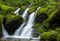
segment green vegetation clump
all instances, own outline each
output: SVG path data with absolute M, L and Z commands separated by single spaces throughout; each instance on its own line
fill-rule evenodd
M 4 15 L 8 15 L 7 14 L 12 12 L 16 9 L 13 7 L 9 6 L 0 4 L 0 10 L 1 8 L 0 13 L 0 14 Z
M 60 34 L 60 27 L 56 27 L 55 31 L 59 32 Z
M 19 16 L 13 15 L 5 15 L 3 18 L 3 23 L 5 28 L 10 35 L 12 35 L 17 28 L 22 24 L 24 20 L 23 20 L 22 16 L 18 15 Z M 11 31 L 11 29 L 12 29 L 12 30 Z
M 30 14 L 36 11 L 37 6 L 33 6 L 29 9 L 28 14 Z
M 21 6 L 20 9 L 21 7 L 20 14 L 23 14 L 26 9 L 26 6 Z
M 41 33 L 40 38 L 41 36 L 41 40 L 53 41 L 57 41 L 57 38 L 58 32 L 57 32 L 53 30 L 52 30 L 48 32 L 45 32 Z

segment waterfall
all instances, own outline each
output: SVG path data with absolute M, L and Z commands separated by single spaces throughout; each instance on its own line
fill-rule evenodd
M 40 7 L 37 8 L 37 10 L 29 15 L 29 18 L 27 22 L 24 21 L 20 26 L 18 29 L 16 29 L 16 31 L 15 31 L 14 35 L 11 36 L 7 32 L 2 24 L 3 33 L 5 38 L 11 37 L 10 38 L 22 38 L 24 37 L 27 38 L 27 37 L 32 37 L 32 31 L 33 31 L 33 28 L 32 27 L 34 25 L 35 18 L 37 14 L 36 14 Z M 27 17 L 26 17 L 28 13 L 27 13 L 29 9 L 29 8 L 26 9 L 22 15 L 23 19 L 26 20 Z M 15 13 L 18 15 L 18 13 L 20 9 L 17 9 Z M 26 25 L 25 24 L 26 24 Z M 25 26 L 24 26 L 25 25 Z
M 34 24 L 35 14 L 34 16 L 35 12 L 33 12 L 29 17 L 29 19 L 26 26 L 24 28 L 21 34 L 21 37 L 27 36 L 26 35 L 30 30 L 32 30 L 33 22 Z
M 15 12 L 14 10 L 14 14 L 19 15 L 20 8 L 18 8 Z
M 38 7 L 35 13 L 34 11 L 29 17 L 27 24 L 24 28 L 21 34 L 21 37 L 32 37 L 32 29 L 33 31 L 32 27 L 34 24 L 34 20 L 36 16 L 37 11 L 42 7 Z
M 5 29 L 3 23 L 2 26 L 2 32 L 4 37 L 9 36 L 6 30 Z
M 28 7 L 24 12 L 22 16 L 24 20 L 25 18 L 26 20 L 27 13 L 29 9 Z
M 14 36 L 18 35 L 17 36 L 21 33 L 21 29 L 22 31 L 24 24 L 25 26 L 25 22 L 23 22 L 21 26 L 15 31 Z M 24 12 L 22 16 L 25 21 L 27 14 L 27 13 L 29 9 L 28 7 Z

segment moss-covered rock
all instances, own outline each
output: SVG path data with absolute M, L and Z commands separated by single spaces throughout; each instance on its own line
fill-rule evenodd
M 57 38 L 58 32 L 57 32 L 53 30 L 52 30 L 48 32 L 45 32 L 41 33 L 40 38 L 41 36 L 41 41 L 57 41 Z
M 31 13 L 36 11 L 37 6 L 33 6 L 29 9 L 28 14 L 32 14 Z
M 38 10 L 37 14 L 40 15 L 42 13 L 46 14 L 48 10 L 48 7 L 42 7 Z
M 58 13 L 59 10 L 57 9 L 43 23 L 43 25 L 48 28 L 50 27 L 50 24 L 52 26 L 52 22 L 51 21 L 53 21 L 54 18 L 53 17 Z M 54 23 L 55 23 L 55 22 Z M 55 24 L 54 25 L 55 25 Z
M 4 15 L 3 23 L 5 27 L 5 28 L 10 35 L 12 35 L 17 28 L 22 24 L 23 20 L 21 16 L 19 15 L 20 16 L 12 15 L 6 15 L 5 17 Z
M 1 12 L 0 13 L 5 14 L 6 15 L 12 11 L 16 10 L 15 9 L 14 7 L 9 6 L 0 4 L 0 8 L 1 10 L 0 11 L 3 11 Z
M 26 6 L 21 6 L 20 9 L 21 7 L 20 14 L 21 14 L 26 10 Z
M 56 27 L 55 31 L 59 32 L 60 34 L 60 27 Z
M 2 27 L 3 17 L 4 16 L 0 15 L 0 38 L 2 35 Z
M 60 41 L 60 33 L 58 33 L 57 37 L 57 41 Z

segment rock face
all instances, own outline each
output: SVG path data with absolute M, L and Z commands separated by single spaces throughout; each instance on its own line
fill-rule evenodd
M 4 23 L 5 28 L 10 35 L 13 35 L 14 31 L 22 24 L 23 20 L 21 16 L 12 15 L 8 15 L 6 16 L 5 16 L 3 20 L 3 25 Z

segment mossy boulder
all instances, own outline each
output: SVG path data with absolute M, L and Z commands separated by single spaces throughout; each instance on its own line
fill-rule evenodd
M 20 14 L 21 14 L 26 10 L 26 6 L 21 6 L 20 9 L 21 7 Z
M 60 41 L 60 33 L 58 33 L 57 37 L 57 41 Z
M 48 28 L 51 26 L 55 26 L 57 24 L 52 24 L 54 23 L 52 22 L 56 23 L 55 20 L 53 19 L 57 19 L 53 16 L 56 16 L 58 14 L 59 10 L 57 9 L 46 19 L 43 23 L 43 25 Z M 53 20 L 54 20 L 54 21 L 53 21 Z
M 60 27 L 56 27 L 55 31 L 59 32 L 60 34 Z
M 5 27 L 5 28 L 10 35 L 12 35 L 17 28 L 20 28 L 18 27 L 22 24 L 23 20 L 21 16 L 19 15 L 20 16 L 12 15 L 6 15 L 6 17 L 5 15 L 3 19 L 3 23 Z
M 3 17 L 4 16 L 0 15 L 0 38 L 2 35 L 2 27 Z
M 41 41 L 57 41 L 57 38 L 58 32 L 57 32 L 53 30 L 52 30 L 48 32 L 45 32 L 41 33 L 40 37 L 41 39 Z
M 30 8 L 28 12 L 28 14 L 30 14 L 36 11 L 37 7 L 38 6 L 34 6 L 30 7 Z
M 42 7 L 38 10 L 37 14 L 40 15 L 42 13 L 46 14 L 48 10 L 48 8 L 46 7 Z
M 10 12 L 15 10 L 15 8 L 10 6 L 0 4 L 0 8 L 1 10 L 0 11 L 3 11 L 1 13 L 5 14 L 5 15 L 9 13 L 10 13 Z

